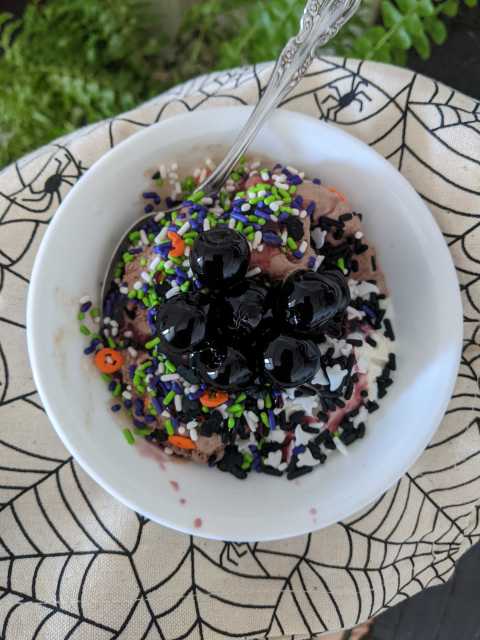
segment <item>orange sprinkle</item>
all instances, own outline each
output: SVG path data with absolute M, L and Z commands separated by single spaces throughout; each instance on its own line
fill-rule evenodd
M 196 449 L 196 444 L 190 438 L 183 436 L 175 435 L 171 435 L 168 439 L 171 445 L 179 448 L 188 450 L 192 450 Z
M 94 361 L 96 366 L 102 373 L 109 374 L 115 373 L 117 371 L 124 365 L 124 357 L 120 352 L 110 348 L 103 348 L 96 353 Z
M 218 406 L 224 403 L 228 400 L 229 396 L 227 392 L 209 390 L 204 393 L 199 399 L 202 405 L 208 408 L 213 408 Z
M 184 253 L 185 245 L 184 241 L 181 236 L 174 232 L 168 232 L 167 235 L 168 239 L 170 239 L 172 243 L 172 248 L 169 253 L 169 257 L 181 257 Z
M 347 202 L 348 199 L 347 198 L 344 194 L 333 187 L 326 187 L 329 191 L 337 195 L 341 202 Z

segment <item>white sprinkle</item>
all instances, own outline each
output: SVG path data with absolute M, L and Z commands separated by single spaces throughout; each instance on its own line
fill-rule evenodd
M 307 216 L 307 212 L 306 210 L 302 210 L 300 213 L 300 216 L 298 216 L 302 219 L 305 219 Z
M 190 388 L 190 392 L 193 393 L 197 392 L 199 389 L 199 385 L 194 385 L 193 383 Z
M 147 272 L 143 271 L 142 273 L 141 271 L 141 276 L 144 281 L 148 283 L 152 282 L 151 281 L 151 277 Z
M 191 248 L 190 246 L 186 245 L 184 249 L 184 254 L 187 258 L 188 257 L 190 256 Z M 187 267 L 189 263 L 187 261 L 186 265 Z
M 96 324 L 99 324 L 101 320 L 101 318 L 99 316 L 97 316 L 93 319 Z M 127 292 L 128 294 L 128 290 L 127 288 Z
M 261 410 L 263 410 L 265 406 L 264 401 L 263 399 L 259 398 L 257 401 L 257 407 Z
M 365 316 L 365 312 L 359 311 L 353 307 L 348 305 L 347 310 L 348 318 L 350 319 L 354 318 L 357 319 L 361 319 Z
M 361 231 L 357 231 L 354 236 L 355 238 L 360 240 L 361 239 L 365 236 L 364 235 Z
M 298 175 L 298 170 L 290 166 L 287 166 L 286 168 L 288 172 L 292 173 L 290 174 Z
M 156 370 L 156 375 L 161 375 L 164 373 L 165 369 L 164 365 L 163 363 L 159 363 Z
M 186 433 L 186 430 L 184 426 L 180 426 L 178 429 L 178 433 L 182 435 Z
M 257 251 L 260 252 L 262 252 L 264 248 L 264 246 L 265 245 L 261 244 L 257 247 Z
M 299 250 L 301 253 L 305 253 L 306 250 L 308 245 L 306 241 L 304 239 L 299 246 Z
M 208 218 L 205 218 L 203 224 L 203 230 L 206 231 L 210 230 L 210 222 Z
M 164 164 L 161 164 L 159 167 L 159 172 L 162 179 L 165 179 L 167 175 L 167 173 L 166 168 Z
M 268 172 L 261 172 L 261 174 L 260 175 L 263 181 L 266 181 L 270 179 L 270 176 Z
M 196 420 L 190 420 L 186 425 L 187 429 L 189 430 L 194 429 L 196 428 L 198 424 Z
M 155 215 L 154 220 L 157 222 L 164 218 L 164 214 L 165 215 L 163 211 L 160 211 Z
M 236 222 L 234 218 L 230 218 L 228 225 L 229 228 L 232 229 L 235 227 Z
M 194 178 L 198 178 L 199 177 L 201 172 L 200 168 L 196 168 L 193 172 L 193 176 Z
M 117 327 L 113 327 L 111 331 L 111 336 L 114 337 L 118 336 L 118 329 Z
M 257 423 L 253 421 L 247 411 L 246 413 L 245 411 L 244 415 L 247 423 L 249 427 L 252 432 L 255 432 L 257 427 Z
M 157 255 L 150 263 L 149 266 L 149 270 L 151 271 L 155 271 L 157 267 L 160 263 L 161 262 L 161 258 Z
M 137 291 L 141 289 L 142 287 L 142 283 L 140 281 L 136 281 L 133 286 L 133 289 L 137 290 Z
M 282 243 L 282 245 L 286 245 L 287 244 L 288 232 L 287 230 L 284 230 L 281 235 Z
M 312 467 L 320 464 L 320 461 L 314 458 L 310 450 L 308 448 L 303 452 L 298 455 L 297 463 L 297 467 Z
M 168 231 L 168 225 L 165 225 L 162 229 L 157 235 L 154 240 L 155 245 L 156 244 L 160 244 L 162 241 L 166 239 Z
M 262 240 L 262 235 L 261 231 L 256 231 L 255 234 L 253 242 L 253 248 L 256 249 L 260 244 Z
M 165 294 L 165 298 L 168 299 L 172 298 L 180 292 L 180 288 L 178 287 L 173 287 Z
M 259 267 L 255 267 L 247 272 L 246 275 L 247 278 L 253 277 L 261 273 L 261 268 Z
M 250 211 L 251 207 L 249 203 L 245 203 L 241 205 L 241 211 L 244 212 Z
M 82 297 L 81 297 L 79 301 L 79 304 L 83 304 L 82 305 L 88 302 L 91 302 L 91 300 L 90 296 L 86 295 Z
M 292 215 L 296 216 L 298 217 L 300 213 L 301 212 L 297 209 L 292 209 Z
M 166 418 L 170 418 L 170 415 L 168 411 L 167 410 L 163 410 L 165 411 L 162 411 L 161 416 Z
M 261 163 L 259 160 L 256 160 L 250 164 L 250 167 L 252 170 L 257 169 L 260 167 Z
M 184 223 L 177 232 L 177 233 L 179 236 L 183 236 L 191 227 L 190 222 L 188 221 Z
M 198 440 L 198 434 L 196 429 L 194 428 L 190 430 L 190 436 L 191 440 L 195 442 L 196 441 Z
M 326 367 L 326 372 L 329 379 L 330 385 L 330 391 L 336 391 L 340 387 L 344 379 L 348 372 L 348 371 L 343 369 L 339 364 L 336 364 L 332 367 Z
M 258 191 L 257 196 L 258 197 L 263 198 L 267 195 L 267 191 L 263 189 L 262 189 Z
M 140 238 L 143 245 L 147 246 L 149 245 L 149 241 L 146 233 L 144 229 L 141 229 L 140 232 Z
M 193 278 L 193 270 L 192 272 L 191 268 L 189 268 L 187 274 L 189 278 Z
M 200 173 L 198 178 L 199 182 L 199 184 L 203 182 L 206 178 L 207 174 L 207 170 L 204 168 L 203 168 Z
M 129 291 L 128 287 L 123 287 L 123 286 L 119 288 L 120 293 L 126 295 L 127 295 Z
M 337 449 L 339 451 L 344 455 L 347 456 L 349 455 L 348 451 L 345 445 L 338 436 L 334 436 L 333 439 Z
M 110 323 L 112 327 L 117 327 L 118 329 L 119 323 L 117 321 L 112 319 Z
M 247 194 L 247 195 L 249 199 L 253 199 L 257 197 L 258 194 L 254 193 L 256 192 L 250 191 Z
M 206 158 L 205 163 L 207 167 L 211 170 L 212 170 L 215 168 L 215 164 L 214 163 L 211 159 L 212 158 Z
M 131 400 L 132 398 L 132 394 L 128 391 L 123 391 L 122 393 L 122 397 L 127 400 Z
M 173 454 L 173 450 L 169 447 L 165 447 L 164 449 L 164 453 L 168 456 L 172 456 Z
M 123 337 L 129 338 L 133 336 L 133 332 L 129 330 L 128 330 L 126 331 L 125 331 L 123 335 L 125 336 Z
M 171 260 L 167 260 L 164 265 L 166 269 L 170 269 L 174 266 L 172 261 Z
M 316 271 L 318 270 L 325 258 L 325 256 L 323 255 L 317 255 L 315 259 L 315 262 L 313 266 L 313 270 Z
M 287 180 L 287 176 L 285 174 L 281 173 L 277 174 L 274 174 L 273 177 L 276 181 L 280 182 L 284 182 Z
M 205 205 L 211 205 L 213 204 L 213 200 L 211 197 L 207 196 L 201 199 L 201 203 Z
M 171 170 L 173 171 L 177 171 L 178 169 L 178 164 L 177 162 L 173 162 L 171 165 Z
M 182 398 L 180 395 L 176 395 L 174 399 L 175 408 L 177 412 L 180 412 L 182 409 Z
M 110 331 L 108 329 L 104 329 L 104 334 L 105 338 L 108 338 L 110 335 Z
M 164 382 L 169 382 L 178 380 L 180 378 L 179 374 L 173 373 L 171 374 L 166 374 L 161 376 L 161 381 Z
M 325 374 L 322 367 L 320 367 L 311 382 L 312 384 L 316 385 L 320 385 L 324 386 L 329 385 L 329 380 Z

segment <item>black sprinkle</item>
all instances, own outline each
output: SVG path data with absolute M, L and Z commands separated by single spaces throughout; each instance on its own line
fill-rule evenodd
M 335 240 L 339 240 L 343 237 L 344 233 L 342 229 L 337 229 L 332 235 L 332 236 Z
M 282 476 L 283 472 L 270 466 L 262 466 L 261 471 L 266 474 L 268 475 L 275 476 Z
M 363 343 L 362 340 L 358 339 L 348 339 L 346 342 L 351 345 L 355 347 L 361 347 Z
M 369 413 L 373 413 L 375 411 L 379 409 L 379 407 L 378 403 L 374 401 L 368 400 L 366 403 L 366 407 Z
M 290 422 L 292 425 L 295 424 L 301 424 L 305 415 L 305 411 L 298 410 L 291 414 L 290 418 Z
M 354 388 L 353 382 L 350 380 L 345 389 L 344 396 L 345 394 L 345 399 L 348 400 L 352 397 Z
M 371 262 L 372 270 L 375 271 L 377 270 L 376 258 L 375 255 L 372 255 L 371 258 Z
M 328 420 L 328 415 L 325 413 L 320 411 L 317 413 L 317 417 L 318 417 L 320 421 L 327 422 Z
M 297 242 L 303 239 L 304 235 L 304 228 L 302 223 L 298 217 L 294 216 L 289 216 L 286 221 L 285 224 L 289 235 Z
M 161 172 L 157 171 L 152 175 L 152 179 L 154 180 L 158 180 L 160 177 L 160 173 Z
M 300 477 L 312 472 L 313 468 L 312 467 L 304 466 L 305 467 L 300 467 L 288 472 L 287 475 L 287 479 L 289 480 L 293 480 Z
M 352 220 L 353 218 L 353 214 L 351 213 L 346 213 L 339 216 L 339 220 L 343 221 L 341 222 L 346 222 Z
M 359 243 L 356 247 L 356 252 L 359 256 L 367 251 L 368 251 L 368 245 L 361 243 Z
M 360 395 L 364 398 L 368 397 L 368 391 L 364 389 L 360 393 Z
M 384 333 L 386 337 L 393 341 L 395 340 L 395 336 L 393 330 L 393 328 L 391 322 L 388 318 L 385 318 L 384 321 L 385 332 Z
M 347 446 L 353 443 L 357 438 L 358 437 L 356 432 L 353 428 L 351 429 L 344 429 L 340 437 L 340 440 Z
M 387 392 L 387 391 L 384 385 L 380 385 L 379 383 L 378 388 L 378 398 L 381 399 L 386 396 Z
M 367 336 L 365 341 L 372 347 L 374 348 L 377 347 L 377 343 L 371 336 Z
M 396 371 L 396 357 L 394 353 L 389 353 L 388 360 L 388 364 L 389 368 L 393 371 Z
M 358 382 L 359 378 L 359 375 L 356 371 L 351 377 L 351 381 L 354 383 Z
M 355 273 L 358 272 L 359 268 L 359 265 L 357 260 L 352 260 L 351 263 L 351 271 Z
M 356 429 L 358 438 L 363 438 L 365 434 L 366 428 L 365 424 L 366 423 L 360 422 Z

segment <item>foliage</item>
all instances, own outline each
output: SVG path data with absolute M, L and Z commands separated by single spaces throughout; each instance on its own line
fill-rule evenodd
M 156 14 L 148 14 L 153 0 L 30 0 L 22 20 L 13 20 L 6 14 L 0 14 L 0 45 L 5 53 L 0 60 L 0 84 L 9 88 L 0 95 L 0 165 L 53 138 L 83 125 L 127 109 L 171 85 L 201 73 L 275 58 L 288 38 L 296 34 L 299 19 L 305 0 L 200 0 L 184 13 L 178 33 L 171 35 Z M 333 40 L 324 52 L 405 65 L 409 50 L 415 49 L 423 59 L 431 56 L 431 44 L 440 45 L 447 39 L 447 18 L 456 16 L 461 4 L 474 8 L 479 0 L 381 0 L 379 21 L 374 25 L 375 0 L 363 0 L 361 8 L 350 22 Z

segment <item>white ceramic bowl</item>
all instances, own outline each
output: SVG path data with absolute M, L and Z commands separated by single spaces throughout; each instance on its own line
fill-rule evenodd
M 183 114 L 150 127 L 124 141 L 99 160 L 69 193 L 48 229 L 35 262 L 28 300 L 28 345 L 35 380 L 47 413 L 63 442 L 87 472 L 117 499 L 153 520 L 181 531 L 218 539 L 252 541 L 283 538 L 304 533 L 337 522 L 367 505 L 398 480 L 424 449 L 439 424 L 451 394 L 458 367 L 462 335 L 461 304 L 456 276 L 446 244 L 428 209 L 405 179 L 386 161 L 367 146 L 339 130 L 305 116 L 285 111 L 277 112 L 251 146 L 250 155 L 260 155 L 298 167 L 347 193 L 355 210 L 363 212 L 366 233 L 377 248 L 393 298 L 398 362 L 396 381 L 378 412 L 372 414 L 366 437 L 349 448 L 349 456 L 331 455 L 326 465 L 294 482 L 253 473 L 245 482 L 206 467 L 170 462 L 162 469 L 158 461 L 142 456 L 137 447 L 125 445 L 118 419 L 109 411 L 109 394 L 90 361 L 82 354 L 86 339 L 79 334 L 76 316 L 80 296 L 97 293 L 111 252 L 122 233 L 142 211 L 141 194 L 147 185 L 146 171 L 164 163 L 176 161 L 188 171 L 207 155 L 220 158 L 252 110 L 245 107 L 229 107 Z

